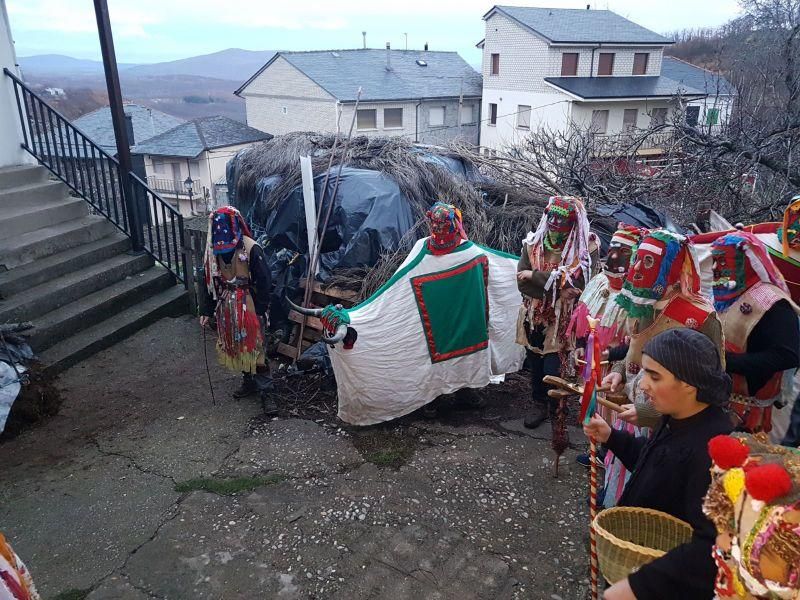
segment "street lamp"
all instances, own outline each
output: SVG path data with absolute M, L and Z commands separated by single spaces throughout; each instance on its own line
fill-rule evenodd
M 190 175 L 183 183 L 189 197 L 190 207 L 191 214 L 194 215 L 195 211 L 193 205 L 193 186 L 194 182 Z

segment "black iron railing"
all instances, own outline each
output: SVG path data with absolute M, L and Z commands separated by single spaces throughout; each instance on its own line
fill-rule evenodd
M 88 203 L 94 213 L 102 215 L 133 240 L 134 249 L 141 248 L 172 273 L 179 280 L 185 284 L 184 232 L 182 215 L 133 173 L 124 173 L 117 159 L 106 152 L 83 132 L 36 94 L 9 70 L 4 68 L 4 73 L 12 80 L 23 136 L 22 147 L 32 155 L 45 167 Z
M 152 176 L 147 176 L 147 184 L 154 190 L 158 192 L 163 192 L 176 195 L 184 195 L 188 196 L 188 191 L 186 187 L 187 182 Z M 201 192 L 201 182 L 198 180 L 193 180 L 192 185 L 192 194 L 199 197 Z

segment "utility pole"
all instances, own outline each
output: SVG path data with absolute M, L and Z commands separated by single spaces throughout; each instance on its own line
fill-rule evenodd
M 131 178 L 132 164 L 119 78 L 109 14 L 107 0 L 94 0 L 94 4 L 111 113 L 117 148 L 117 156 L 120 166 L 120 188 L 127 216 L 132 242 L 132 248 L 134 252 L 141 252 L 144 247 L 142 224 L 137 198 L 134 192 Z

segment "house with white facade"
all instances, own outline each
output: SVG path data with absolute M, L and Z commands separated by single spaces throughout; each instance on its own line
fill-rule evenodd
M 163 199 L 169 201 L 186 217 L 216 208 L 217 182 L 225 176 L 227 162 L 239 151 L 257 142 L 272 139 L 271 135 L 224 116 L 210 116 L 196 119 L 182 123 L 133 147 L 132 154 L 143 158 L 148 186 L 160 194 Z
M 248 125 L 275 135 L 296 131 L 335 132 L 339 121 L 341 129 L 346 130 L 352 121 L 358 90 L 362 90 L 356 116 L 356 134 L 406 137 L 410 141 L 435 144 L 458 138 L 477 144 L 480 116 L 481 76 L 455 52 L 407 50 L 391 50 L 387 45 L 386 50 L 375 49 L 293 52 L 279 52 L 234 93 L 245 99 Z
M 720 126 L 728 118 L 733 98 L 733 89 L 724 79 L 698 67 L 664 56 L 664 50 L 672 41 L 608 10 L 589 10 L 495 6 L 484 15 L 485 37 L 477 46 L 483 50 L 483 94 L 480 145 L 496 151 L 521 140 L 533 129 L 565 130 L 574 125 L 600 136 L 630 135 L 635 130 L 672 122 L 676 115 L 711 127 Z M 655 135 L 641 151 L 658 150 L 659 138 Z

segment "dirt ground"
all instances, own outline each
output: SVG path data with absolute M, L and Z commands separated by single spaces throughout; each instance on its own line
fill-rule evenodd
M 576 427 L 569 430 L 573 444 L 562 459 L 559 479 L 554 479 L 549 424 L 530 433 L 521 424 L 529 388 L 523 373 L 481 392 L 488 406 L 465 410 L 451 398 L 435 420 L 415 414 L 382 426 L 351 428 L 336 419 L 334 398 L 315 379 L 278 377 L 281 417 L 265 420 L 255 399 L 235 401 L 229 396 L 238 379 L 215 365 L 212 336 L 206 337 L 216 404 L 211 401 L 200 330 L 192 318 L 163 320 L 64 373 L 56 383 L 65 399 L 58 414 L 0 445 L 0 528 L 28 565 L 45 600 L 228 599 L 524 599 L 583 600 L 587 593 L 587 473 L 573 461 L 585 443 Z

